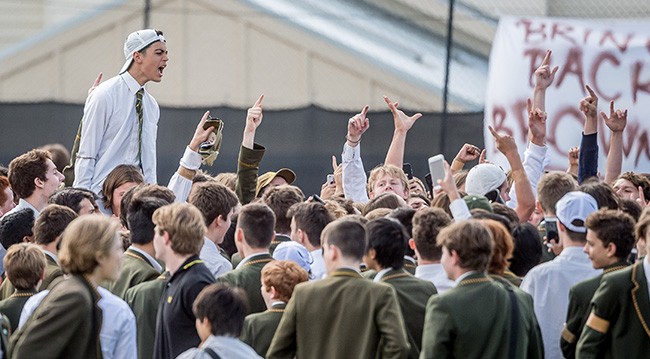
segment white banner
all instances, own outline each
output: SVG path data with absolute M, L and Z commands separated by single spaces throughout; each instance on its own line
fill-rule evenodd
M 511 134 L 516 140 L 522 157 L 527 139 L 527 129 L 526 100 L 533 97 L 534 71 L 541 63 L 547 49 L 552 50 L 551 67 L 560 66 L 553 84 L 546 90 L 548 164 L 546 168 L 565 170 L 568 165 L 568 152 L 571 147 L 579 146 L 585 117 L 578 109 L 579 100 L 587 96 L 585 85 L 589 85 L 599 97 L 598 113 L 603 110 L 609 117 L 609 101 L 614 100 L 616 109 L 629 109 L 627 125 L 623 134 L 623 171 L 650 172 L 650 21 L 614 21 L 606 19 L 581 20 L 558 18 L 519 18 L 505 17 L 500 20 L 491 53 L 485 109 L 484 134 L 488 159 L 505 167 L 508 161 L 496 150 L 494 140 L 486 126 L 490 125 L 499 132 Z M 609 147 L 610 133 L 599 114 L 598 144 L 599 148 L 599 169 L 604 177 L 606 155 Z

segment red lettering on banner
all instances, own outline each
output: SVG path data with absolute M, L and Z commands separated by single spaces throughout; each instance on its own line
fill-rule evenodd
M 627 141 L 627 146 L 623 143 L 623 152 L 625 157 L 629 157 L 629 156 L 632 151 L 632 146 L 637 143 L 638 147 L 636 155 L 634 161 L 634 166 L 637 166 L 641 158 L 642 154 L 645 154 L 645 160 L 650 159 L 650 143 L 648 134 L 647 130 L 644 130 L 639 134 L 641 127 L 638 122 L 628 123 L 625 130 Z
M 523 57 L 530 56 L 530 60 L 529 65 L 530 63 L 529 80 L 529 86 L 533 88 L 534 84 L 533 81 L 534 73 L 544 57 L 546 52 L 547 51 L 542 49 L 536 48 L 532 48 L 524 51 Z
M 576 76 L 581 88 L 585 87 L 583 79 L 582 56 L 582 49 L 577 47 L 573 47 L 568 52 L 564 66 L 561 67 L 556 86 L 556 88 L 559 88 L 564 80 L 567 74 L 573 74 Z
M 509 128 L 504 125 L 505 119 L 506 121 L 507 112 L 505 108 L 501 106 L 495 105 L 492 112 L 492 123 L 494 128 L 496 132 L 502 133 L 506 133 L 511 136 L 513 136 L 513 131 Z
M 546 39 L 546 31 L 545 33 L 546 25 L 543 23 L 541 23 L 538 28 L 533 28 L 533 25 L 531 21 L 526 19 L 521 19 L 523 20 L 518 21 L 516 25 L 517 26 L 523 25 L 525 32 L 524 37 L 524 41 L 529 44 L 536 44 L 543 43 Z M 539 38 L 535 41 L 530 38 L 534 35 L 535 36 L 539 36 Z
M 551 119 L 550 124 L 549 130 L 550 130 L 547 134 L 547 144 L 551 146 L 556 152 L 562 155 L 567 156 L 568 152 L 561 150 L 557 142 L 557 138 L 558 128 L 561 122 L 567 122 L 564 119 L 565 116 L 570 116 L 574 120 L 575 120 L 582 125 L 584 125 L 584 119 L 582 114 L 576 107 L 570 106 L 566 106 L 562 108 L 559 108 L 556 112 L 555 117 Z
M 599 43 L 600 46 L 603 46 L 607 40 L 609 40 L 616 45 L 621 52 L 624 53 L 626 52 L 629 42 L 631 41 L 634 36 L 634 34 L 628 34 L 626 38 L 624 39 L 622 44 L 618 42 L 614 36 L 613 32 L 611 30 L 607 30 L 603 35 Z
M 615 65 L 615 67 L 620 67 L 620 62 L 616 56 L 610 52 L 602 52 L 594 58 L 593 64 L 589 72 L 590 74 L 590 82 L 597 93 L 601 95 L 606 102 L 618 100 L 621 96 L 621 92 L 616 92 L 614 95 L 610 96 L 604 93 L 598 84 L 597 79 L 597 74 L 600 69 L 601 64 L 606 60 L 607 60 Z M 606 85 L 610 88 L 613 84 L 611 83 Z
M 562 37 L 573 45 L 577 45 L 577 41 L 568 35 L 573 32 L 574 28 L 571 25 L 559 23 L 554 23 L 551 28 L 551 39 L 554 40 L 558 37 Z
M 634 161 L 634 167 L 638 166 L 642 152 L 646 155 L 645 156 L 646 159 L 650 159 L 650 142 L 648 138 L 648 134 L 645 130 L 639 137 L 638 145 L 639 143 L 639 145 L 635 160 Z
M 521 137 L 520 141 L 527 142 L 528 126 L 527 101 L 523 99 L 519 99 L 512 105 L 512 109 L 520 131 Z
M 588 41 L 590 34 L 591 36 L 592 30 L 593 29 L 585 29 L 583 39 L 583 45 L 586 45 Z
M 649 53 L 650 51 L 650 39 L 649 37 L 646 43 L 646 48 L 648 51 Z
M 640 61 L 636 61 L 633 66 L 631 80 L 631 85 L 633 104 L 636 104 L 637 100 L 638 92 L 642 91 L 650 94 L 650 80 L 644 82 L 640 82 L 640 76 L 643 69 L 644 64 Z

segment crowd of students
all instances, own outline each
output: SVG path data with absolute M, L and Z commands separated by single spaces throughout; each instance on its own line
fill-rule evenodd
M 385 96 L 394 120 L 394 134 L 384 163 L 373 168 L 367 177 L 361 154 L 361 139 L 370 125 L 367 106 L 349 120 L 340 164 L 333 158 L 333 181 L 323 184 L 320 195 L 307 198 L 294 184 L 297 174 L 288 168 L 258 174 L 265 148 L 254 140 L 263 118 L 262 95 L 247 112 L 236 173 L 209 174 L 200 170 L 202 162 L 213 162 L 220 146 L 220 127 L 205 112 L 166 187 L 155 182 L 155 138 L 158 113 L 156 101 L 143 87 L 148 81 L 161 81 L 168 59 L 165 39 L 159 30 L 141 30 L 130 34 L 125 43 L 125 64 L 118 76 L 101 83 L 101 74 L 90 90 L 71 160 L 57 147 L 29 150 L 0 170 L 0 241 L 2 245 L 3 279 L 0 289 L 4 356 L 16 358 L 375 358 L 419 358 L 448 357 L 475 358 L 644 357 L 650 350 L 650 262 L 647 258 L 650 186 L 649 175 L 622 171 L 622 137 L 628 112 L 612 109 L 600 115 L 612 134 L 604 179 L 598 179 L 598 98 L 592 89 L 579 106 L 586 118 L 581 143 L 568 157 L 567 172 L 544 169 L 546 150 L 545 94 L 558 70 L 550 66 L 550 50 L 535 73 L 535 91 L 528 107 L 528 142 L 522 160 L 513 137 L 491 130 L 497 148 L 509 161 L 509 172 L 489 162 L 478 147 L 465 143 L 432 189 L 416 178 L 409 179 L 402 169 L 406 136 L 421 114 L 407 115 Z

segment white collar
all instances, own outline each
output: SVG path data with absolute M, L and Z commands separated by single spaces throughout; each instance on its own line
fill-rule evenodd
M 158 272 L 162 272 L 162 266 L 151 256 L 147 253 L 141 249 L 137 248 L 132 245 L 129 248 L 145 256 L 145 257 L 150 263 Z

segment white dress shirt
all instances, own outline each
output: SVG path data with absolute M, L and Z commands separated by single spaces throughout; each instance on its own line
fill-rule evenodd
M 218 248 L 215 243 L 210 240 L 209 238 L 205 237 L 204 242 L 199 255 L 200 259 L 204 261 L 204 263 L 213 275 L 216 279 L 217 278 L 231 271 L 232 271 L 232 263 L 222 256 Z
M 137 358 L 136 327 L 136 319 L 129 305 L 120 298 L 116 296 L 106 289 L 98 286 L 97 289 L 101 297 L 98 303 L 98 305 L 102 311 L 102 320 L 100 332 L 100 343 L 102 354 L 104 359 L 110 359 Z M 29 318 L 34 312 L 49 292 L 49 290 L 44 290 L 30 297 L 25 304 L 21 313 L 18 328 L 22 327 Z
M 450 280 L 446 272 L 443 267 L 439 262 L 434 264 L 421 264 L 416 267 L 415 276 L 417 278 L 430 281 L 434 284 L 439 295 L 450 289 L 454 286 L 454 281 Z
M 547 152 L 547 146 L 539 146 L 528 141 L 528 145 L 524 153 L 524 159 L 522 163 L 526 174 L 530 182 L 534 196 L 536 196 L 536 186 L 544 172 L 544 163 Z M 517 206 L 517 201 L 515 185 L 514 183 L 510 190 L 509 195 L 511 199 L 506 203 L 508 207 L 515 209 Z
M 180 354 L 177 359 L 213 359 L 203 348 L 207 347 L 211 349 L 222 358 L 235 359 L 252 359 L 261 358 L 252 348 L 237 338 L 224 336 L 218 336 L 210 335 L 200 346 L 199 348 L 191 348 Z
M 365 203 L 369 200 L 366 188 L 367 182 L 367 178 L 361 157 L 360 144 L 354 147 L 350 147 L 346 142 L 343 147 L 343 150 L 341 158 L 342 162 L 342 175 L 343 187 L 345 198 L 357 202 Z
M 40 211 L 36 210 L 36 208 L 24 199 L 21 198 L 16 206 L 11 210 L 7 212 L 2 216 L 0 218 L 2 218 L 10 214 L 21 210 L 27 208 L 31 209 L 34 213 L 34 219 L 36 220 L 40 214 Z
M 313 263 L 311 263 L 312 280 L 317 280 L 322 279 L 326 277 L 327 273 L 322 253 L 322 249 L 318 249 L 311 252 L 310 253 L 313 259 Z
M 192 181 L 182 176 L 176 171 L 171 178 L 167 187 L 175 193 L 175 203 L 185 203 L 189 196 L 192 185 Z M 187 146 L 179 163 L 182 166 L 190 170 L 198 170 L 200 167 L 202 162 L 202 158 L 200 154 L 192 150 Z
M 101 196 L 102 185 L 106 177 L 117 165 L 126 164 L 141 166 L 146 183 L 157 183 L 156 170 L 156 139 L 160 111 L 156 101 L 145 89 L 142 100 L 143 113 L 141 165 L 138 157 L 139 145 L 139 122 L 135 107 L 136 101 L 136 93 L 142 88 L 138 83 L 129 73 L 125 72 L 108 80 L 101 84 L 90 93 L 86 101 L 82 121 L 82 131 L 75 166 L 75 175 L 74 186 L 89 189 Z
M 559 256 L 548 262 L 543 263 L 531 269 L 524 278 L 519 288 L 533 296 L 534 310 L 540 326 L 544 345 L 545 358 L 562 358 L 560 346 L 560 337 L 566 319 L 569 300 L 569 290 L 574 284 L 598 276 L 603 271 L 594 269 L 588 255 L 584 253 L 582 247 L 565 247 Z

